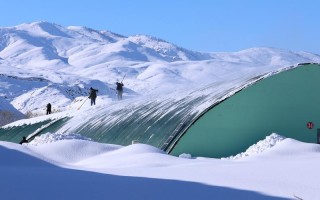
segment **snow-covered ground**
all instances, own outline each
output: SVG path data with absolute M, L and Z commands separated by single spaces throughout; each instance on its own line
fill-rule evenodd
M 53 199 L 137 199 L 253 199 L 301 199 L 316 200 L 320 198 L 319 170 L 320 166 L 320 145 L 304 143 L 289 138 L 279 141 L 280 136 L 275 135 L 257 143 L 254 148 L 259 149 L 265 148 L 262 152 L 236 159 L 182 158 L 171 156 L 154 147 L 142 144 L 135 144 L 124 147 L 115 145 L 96 143 L 81 137 L 76 134 L 68 136 L 56 136 L 49 139 L 45 134 L 30 144 L 21 145 L 4 142 L 0 142 L 0 154 L 1 158 L 0 175 L 1 199 Z
M 254 77 L 270 74 L 301 63 L 310 62 L 320 63 L 320 55 L 304 52 L 299 52 L 270 48 L 254 48 L 232 53 L 208 53 L 191 51 L 154 37 L 141 35 L 127 37 L 107 31 L 99 31 L 84 27 L 66 27 L 46 22 L 36 22 L 12 27 L 0 28 L 0 119 L 1 125 L 29 116 L 44 115 L 46 104 L 50 102 L 53 106 L 54 114 L 15 122 L 10 125 L 21 125 L 25 123 L 35 123 L 49 118 L 58 119 L 68 116 L 72 117 L 71 126 L 84 122 L 88 115 L 105 114 L 105 108 L 112 110 L 153 101 L 162 101 L 169 97 L 174 100 L 193 94 L 202 96 L 201 91 L 211 95 L 226 94 L 230 90 L 241 86 Z M 116 145 L 97 143 L 75 133 L 64 134 L 52 133 L 36 137 L 32 143 L 21 145 L 0 141 L 0 199 L 140 199 L 303 199 L 320 200 L 319 190 L 320 146 L 316 144 L 308 144 L 273 134 L 249 148 L 246 152 L 225 159 L 194 158 L 190 155 L 184 154 L 179 157 L 171 156 L 154 147 L 142 144 L 136 144 L 124 147 Z M 99 89 L 97 106 L 91 108 L 88 100 L 79 111 L 78 109 L 87 98 L 90 86 Z M 116 101 L 115 82 L 125 77 L 124 101 Z M 199 111 L 211 105 L 204 104 L 198 107 Z

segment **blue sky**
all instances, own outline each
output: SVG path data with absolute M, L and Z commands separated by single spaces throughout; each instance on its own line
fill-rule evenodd
M 254 47 L 273 47 L 296 51 L 307 51 L 320 54 L 319 40 L 320 36 L 319 15 L 320 1 L 314 0 L 76 0 L 9 0 L 0 0 L 1 5 L 0 22 L 0 27 L 14 26 L 25 22 L 44 21 L 53 22 L 65 26 L 75 25 L 88 27 L 99 30 L 107 30 L 127 36 L 138 34 L 145 34 L 154 36 L 191 50 L 211 52 L 219 52 L 223 51 L 232 52 Z

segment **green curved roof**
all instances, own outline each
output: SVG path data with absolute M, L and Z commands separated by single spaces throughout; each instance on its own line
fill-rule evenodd
M 183 133 L 179 136 L 179 140 L 174 143 L 169 150 L 172 154 L 177 155 L 184 153 L 188 153 L 193 156 L 222 157 L 234 155 L 243 151 L 251 145 L 264 138 L 272 133 L 277 133 L 284 136 L 297 139 L 306 142 L 317 143 L 317 128 L 320 128 L 320 64 L 305 64 L 298 67 L 269 77 L 258 82 L 247 88 L 242 90 L 204 113 Z M 314 125 L 313 129 L 307 129 L 307 123 L 311 121 Z

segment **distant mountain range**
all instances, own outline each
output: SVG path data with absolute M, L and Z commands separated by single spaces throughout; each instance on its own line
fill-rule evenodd
M 0 27 L 0 97 L 2 102 L 6 101 L 6 105 L 12 105 L 22 113 L 41 112 L 47 103 L 51 102 L 57 110 L 65 110 L 88 93 L 88 88 L 94 87 L 99 89 L 99 96 L 106 102 L 115 100 L 114 83 L 125 76 L 125 98 L 133 97 L 138 95 L 157 94 L 161 95 L 178 90 L 195 89 L 203 85 L 226 81 L 230 79 L 239 78 L 247 71 L 259 73 L 264 70 L 276 69 L 303 62 L 320 62 L 320 55 L 304 52 L 294 52 L 280 49 L 268 48 L 254 48 L 232 53 L 196 52 L 182 48 L 158 38 L 144 35 L 124 36 L 108 31 L 100 31 L 84 27 L 71 26 L 65 27 L 52 23 L 42 21 L 23 24 L 12 27 Z M 4 112 L 6 106 L 2 106 L 0 112 Z
M 13 27 L 1 28 L 0 33 L 1 40 L 0 45 L 0 57 L 7 60 L 11 63 L 20 64 L 18 65 L 38 66 L 37 61 L 47 61 L 46 65 L 55 65 L 59 64 L 59 66 L 69 65 L 85 67 L 121 59 L 128 61 L 138 61 L 142 62 L 159 61 L 165 61 L 169 62 L 178 61 L 185 61 L 210 59 L 211 55 L 207 53 L 200 53 L 191 51 L 178 47 L 163 40 L 144 35 L 140 35 L 127 37 L 107 31 L 99 31 L 84 27 L 75 27 L 77 26 L 63 27 L 56 24 L 45 22 L 37 22 L 29 24 L 24 24 Z

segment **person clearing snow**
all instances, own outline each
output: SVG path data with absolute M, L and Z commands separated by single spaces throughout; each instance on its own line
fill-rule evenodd
M 121 82 L 116 82 L 117 88 L 116 86 L 118 100 L 122 100 L 123 88 L 124 84 Z
M 51 114 L 51 104 L 49 102 L 46 107 L 47 107 L 46 114 L 48 114 L 46 115 Z
M 29 142 L 24 135 L 23 138 L 19 143 L 19 144 L 28 143 Z
M 91 87 L 90 88 L 90 93 L 88 98 L 92 99 L 91 100 L 91 106 L 94 105 L 95 105 L 95 103 L 97 95 L 98 90 Z

